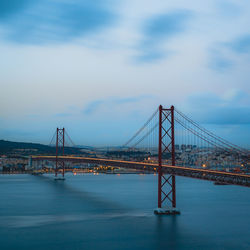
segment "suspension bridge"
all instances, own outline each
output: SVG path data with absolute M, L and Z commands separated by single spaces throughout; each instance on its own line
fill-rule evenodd
M 156 214 L 177 214 L 180 212 L 176 208 L 176 181 L 175 176 L 181 176 L 216 182 L 220 184 L 229 184 L 250 187 L 250 176 L 248 170 L 250 166 L 250 151 L 236 145 L 220 137 L 209 131 L 172 106 L 169 108 L 164 108 L 160 105 L 159 107 L 147 121 L 119 150 L 116 155 L 108 156 L 101 158 L 72 156 L 65 154 L 66 142 L 68 142 L 73 146 L 75 145 L 63 127 L 61 130 L 58 127 L 51 141 L 51 146 L 55 138 L 55 155 L 32 156 L 32 160 L 38 161 L 42 161 L 46 160 L 55 162 L 55 179 L 64 180 L 65 162 L 82 163 L 86 163 L 150 171 L 154 172 L 157 171 L 158 177 L 158 207 L 155 211 Z

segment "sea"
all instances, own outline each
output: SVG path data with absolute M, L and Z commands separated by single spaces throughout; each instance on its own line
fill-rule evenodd
M 212 182 L 181 177 L 176 177 L 176 184 L 177 206 L 181 213 L 180 215 L 156 215 L 152 212 L 157 206 L 157 175 L 151 174 L 75 174 L 67 173 L 65 181 L 55 181 L 53 174 L 46 174 L 39 176 L 24 174 L 0 175 L 0 250 L 17 249 L 33 250 L 46 249 L 60 250 L 81 249 L 115 250 L 124 249 L 130 250 L 171 249 L 250 249 L 250 188 L 230 185 L 216 185 Z

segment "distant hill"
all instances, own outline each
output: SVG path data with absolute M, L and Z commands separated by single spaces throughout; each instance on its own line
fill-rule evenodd
M 55 146 L 50 146 L 37 143 L 16 142 L 8 141 L 4 140 L 0 140 L 0 154 L 13 155 L 13 154 L 18 155 L 35 155 L 39 154 L 44 155 L 42 154 L 55 155 L 56 151 Z M 74 154 L 89 155 L 85 152 L 81 152 L 83 151 L 79 148 L 69 147 L 65 147 L 64 151 L 66 155 L 67 154 Z

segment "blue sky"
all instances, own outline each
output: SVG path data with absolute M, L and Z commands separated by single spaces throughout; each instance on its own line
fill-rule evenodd
M 159 104 L 166 106 L 174 105 L 195 120 L 229 140 L 243 146 L 250 146 L 250 3 L 246 0 L 240 1 L 232 0 L 190 1 L 178 0 L 174 1 L 148 0 L 36 0 L 1 0 L 0 8 L 0 139 L 48 143 L 57 126 L 65 126 L 72 138 L 77 144 L 90 145 L 121 145 L 136 131 L 155 110 Z

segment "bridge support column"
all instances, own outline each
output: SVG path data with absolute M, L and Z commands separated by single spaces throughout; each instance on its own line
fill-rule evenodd
M 57 135 L 56 140 L 56 159 L 55 176 L 55 180 L 65 180 L 64 175 L 65 169 L 64 160 L 59 156 L 64 156 L 64 152 L 65 136 L 65 130 L 64 128 L 62 129 L 57 128 L 56 135 Z M 59 170 L 62 170 L 60 178 L 59 175 Z
M 180 211 L 176 209 L 176 201 L 175 176 L 173 175 L 165 176 L 162 172 L 162 157 L 167 158 L 171 157 L 171 162 L 172 166 L 175 166 L 175 157 L 174 122 L 174 105 L 169 109 L 164 109 L 160 104 L 159 109 L 159 134 L 158 157 L 158 165 L 159 163 L 158 170 L 158 208 L 153 212 L 156 214 L 166 214 L 170 215 L 180 214 Z

